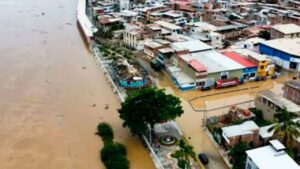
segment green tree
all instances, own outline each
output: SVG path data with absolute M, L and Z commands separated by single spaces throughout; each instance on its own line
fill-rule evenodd
M 258 37 L 268 40 L 270 40 L 270 32 L 265 30 L 263 30 L 259 32 Z
M 288 109 L 285 108 L 280 111 L 280 112 L 275 114 L 274 117 L 277 121 L 279 123 L 277 123 L 271 127 L 268 131 L 274 131 L 273 136 L 273 138 L 275 138 L 283 142 L 283 143 L 286 147 L 291 149 L 294 147 L 295 139 L 300 136 L 300 132 L 299 131 L 300 127 L 300 123 L 299 122 L 295 122 L 291 119 L 293 119 L 297 117 L 297 115 L 286 110 Z
M 177 164 L 180 169 L 189 169 L 193 166 L 190 165 L 191 162 L 190 159 L 196 160 L 196 155 L 194 151 L 193 152 L 193 147 L 189 145 L 182 139 L 178 142 L 179 150 L 177 150 L 171 155 L 172 157 L 177 159 L 178 161 L 178 163 Z
M 129 169 L 129 162 L 126 158 L 126 147 L 123 145 L 118 143 L 114 143 L 110 142 L 111 143 L 106 144 L 100 153 L 101 159 L 103 163 L 107 169 Z
M 164 90 L 159 89 L 155 88 L 144 88 L 139 90 L 132 92 L 121 105 L 121 109 L 118 110 L 120 118 L 123 120 L 123 127 L 129 127 L 132 134 L 140 136 L 146 133 L 150 124 L 151 131 L 152 131 L 154 124 L 174 119 L 180 116 L 183 112 L 180 99 L 170 94 L 165 94 Z
M 233 168 L 231 169 L 244 169 L 246 164 L 246 160 L 247 156 L 246 151 L 250 149 L 250 147 L 247 142 L 241 141 L 243 142 L 238 143 L 231 148 L 229 154 L 231 163 L 233 164 Z
M 105 144 L 106 141 L 110 141 L 110 143 L 113 139 L 114 138 L 113 131 L 110 125 L 104 122 L 102 123 L 100 123 L 97 128 L 97 130 L 98 130 L 96 134 L 100 136 Z
M 230 41 L 226 40 L 224 40 L 223 43 L 223 48 L 226 49 L 231 45 Z

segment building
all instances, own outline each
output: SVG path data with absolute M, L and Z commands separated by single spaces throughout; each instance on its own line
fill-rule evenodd
M 260 43 L 259 48 L 260 53 L 272 56 L 273 59 L 276 60 L 276 64 L 282 67 L 287 70 L 296 71 L 300 72 L 300 46 L 299 48 L 300 42 L 300 38 L 296 38 L 292 39 L 280 38 L 282 39 L 276 39 L 263 42 Z
M 300 81 L 297 81 L 293 80 L 291 81 L 285 82 L 284 90 L 284 94 L 283 96 L 287 99 L 291 101 L 300 106 Z
M 138 50 L 142 50 L 144 49 L 144 45 L 145 41 L 150 40 L 151 40 L 153 36 L 145 31 L 141 29 L 136 29 L 134 30 L 125 30 L 123 33 L 123 42 L 129 47 Z
M 137 20 L 137 16 L 138 14 L 136 12 L 128 10 L 123 10 L 119 13 L 118 14 L 119 16 L 123 18 L 129 23 L 135 22 Z
M 258 65 L 255 64 L 246 58 L 245 58 L 234 52 L 226 52 L 222 54 L 233 60 L 237 62 L 245 67 L 243 70 L 243 79 L 247 80 L 248 79 L 252 77 L 256 77 L 256 73 L 257 71 Z
M 165 21 L 156 21 L 155 23 L 159 25 L 163 28 L 164 28 L 169 31 L 173 34 L 181 34 L 182 32 L 182 27 L 176 25 Z
M 288 38 L 300 38 L 300 26 L 298 26 L 294 24 L 280 24 L 278 25 L 272 26 L 271 31 L 271 39 Z
M 271 140 L 269 145 L 262 147 L 246 151 L 247 157 L 246 165 L 245 168 L 248 169 L 298 169 L 300 168 L 296 162 L 284 151 L 285 149 L 284 145 L 283 145 L 277 140 Z
M 257 65 L 257 70 L 256 75 L 257 77 L 261 77 L 272 76 L 274 73 L 275 65 L 270 61 L 272 60 L 268 59 L 266 55 L 263 55 L 247 49 L 236 49 L 235 52 L 247 58 L 248 60 L 256 65 Z
M 115 8 L 114 10 L 114 3 L 101 1 L 97 1 L 96 3 L 97 5 L 96 6 L 100 8 L 102 8 L 102 9 L 105 15 L 106 14 L 114 12 Z
M 124 29 L 123 19 L 121 18 L 115 18 L 108 16 L 102 15 L 104 16 L 99 16 L 99 18 L 97 22 L 96 23 L 97 27 L 99 30 L 103 35 L 107 35 L 113 32 L 119 30 Z
M 144 45 L 144 53 L 146 54 L 147 58 L 151 60 L 154 59 L 154 58 L 157 54 L 159 49 L 163 48 L 168 47 L 168 45 L 170 42 L 160 39 L 153 39 L 153 40 L 145 42 Z
M 222 128 L 222 136 L 225 140 L 225 144 L 228 146 L 233 146 L 236 144 L 241 142 L 242 141 L 246 141 L 244 142 L 251 143 L 251 142 L 255 145 L 257 145 L 259 141 L 259 128 L 255 122 L 250 120 L 251 121 L 246 121 L 240 124 L 231 126 L 225 127 Z
M 144 20 L 149 21 L 151 17 L 150 17 L 152 13 L 161 12 L 167 11 L 168 9 L 167 7 L 161 4 L 152 4 L 152 5 L 145 7 L 141 8 L 137 8 L 136 11 L 137 11 L 139 16 L 144 19 Z
M 167 52 L 159 50 L 157 59 L 160 63 L 164 65 L 167 71 L 174 81 L 179 88 L 183 90 L 193 88 L 200 88 L 206 86 L 213 86 L 217 80 L 221 79 L 240 78 L 243 76 L 243 72 L 244 66 L 229 58 L 217 52 L 210 46 L 198 40 L 193 39 L 189 41 L 177 42 L 170 44 L 170 48 L 173 49 L 172 51 L 168 50 Z
M 219 33 L 215 32 L 217 29 L 217 27 L 206 22 L 196 22 L 187 24 L 190 28 L 189 33 L 193 38 L 198 39 L 212 46 L 217 49 L 221 49 L 223 46 L 222 39 L 223 41 L 223 35 L 222 35 Z
M 259 44 L 260 43 L 265 41 L 266 40 L 258 37 L 253 37 L 255 38 L 251 38 L 244 40 L 240 41 L 234 44 L 240 48 L 244 49 L 248 49 L 253 51 L 258 52 L 258 48 Z
M 300 106 L 299 106 L 283 97 L 276 94 L 268 90 L 266 90 L 264 91 L 258 92 L 255 99 L 255 104 L 256 108 L 262 111 L 263 113 L 264 118 L 269 120 L 273 120 L 275 114 L 279 112 L 286 107 L 287 111 L 300 115 Z

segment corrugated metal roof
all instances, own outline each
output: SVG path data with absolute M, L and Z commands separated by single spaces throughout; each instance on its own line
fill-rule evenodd
M 207 67 L 205 66 L 195 59 L 192 59 L 187 62 L 193 67 L 191 68 L 193 68 L 199 72 L 202 72 L 207 71 Z
M 234 52 L 226 52 L 222 54 L 224 55 L 240 64 L 248 68 L 257 67 L 257 65 L 256 65 L 245 58 L 244 58 L 238 54 Z

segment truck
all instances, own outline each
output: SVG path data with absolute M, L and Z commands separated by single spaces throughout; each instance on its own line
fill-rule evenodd
M 215 83 L 215 88 L 218 89 L 232 86 L 236 86 L 236 85 L 240 84 L 240 82 L 239 78 L 235 77 L 234 78 L 222 79 L 217 80 Z

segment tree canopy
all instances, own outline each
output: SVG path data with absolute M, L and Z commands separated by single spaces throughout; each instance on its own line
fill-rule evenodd
M 270 40 L 270 32 L 265 30 L 263 30 L 259 32 L 258 36 L 261 38 L 268 40 Z
M 246 164 L 246 160 L 247 156 L 246 151 L 250 149 L 250 147 L 247 142 L 241 141 L 243 142 L 238 143 L 231 148 L 229 154 L 229 155 L 231 159 L 232 165 L 233 163 L 233 168 L 231 169 L 244 169 Z
M 123 127 L 129 127 L 132 135 L 141 135 L 146 133 L 148 129 L 148 124 L 153 128 L 154 124 L 174 119 L 180 116 L 183 112 L 180 99 L 170 94 L 165 94 L 164 90 L 159 89 L 155 88 L 144 88 L 131 93 L 121 105 L 121 109 L 118 110 L 120 118 L 123 120 Z
M 273 135 L 273 139 L 274 138 L 281 140 L 285 146 L 289 148 L 293 148 L 295 141 L 296 138 L 300 136 L 300 132 L 299 131 L 300 127 L 300 123 L 298 122 L 294 122 L 293 119 L 298 116 L 297 115 L 288 111 L 284 108 L 278 113 L 274 115 L 274 117 L 278 122 L 269 129 L 268 131 L 274 131 Z
M 180 169 L 189 169 L 191 168 L 190 163 L 190 158 L 192 158 L 195 162 L 196 158 L 196 155 L 194 151 L 193 152 L 193 147 L 189 145 L 182 139 L 178 142 L 179 149 L 177 150 L 171 155 L 172 157 L 177 159 L 178 161 L 178 163 L 177 164 Z
M 112 128 L 111 127 L 108 123 L 102 122 L 104 123 L 100 123 L 97 127 L 97 131 L 98 130 L 96 134 L 97 134 L 101 137 L 104 142 L 108 141 L 112 141 L 114 137 Z
M 126 147 L 123 145 L 118 143 L 114 143 L 113 142 L 106 144 L 102 150 L 101 149 L 100 156 L 102 161 L 107 169 L 129 169 L 129 162 L 126 157 Z

